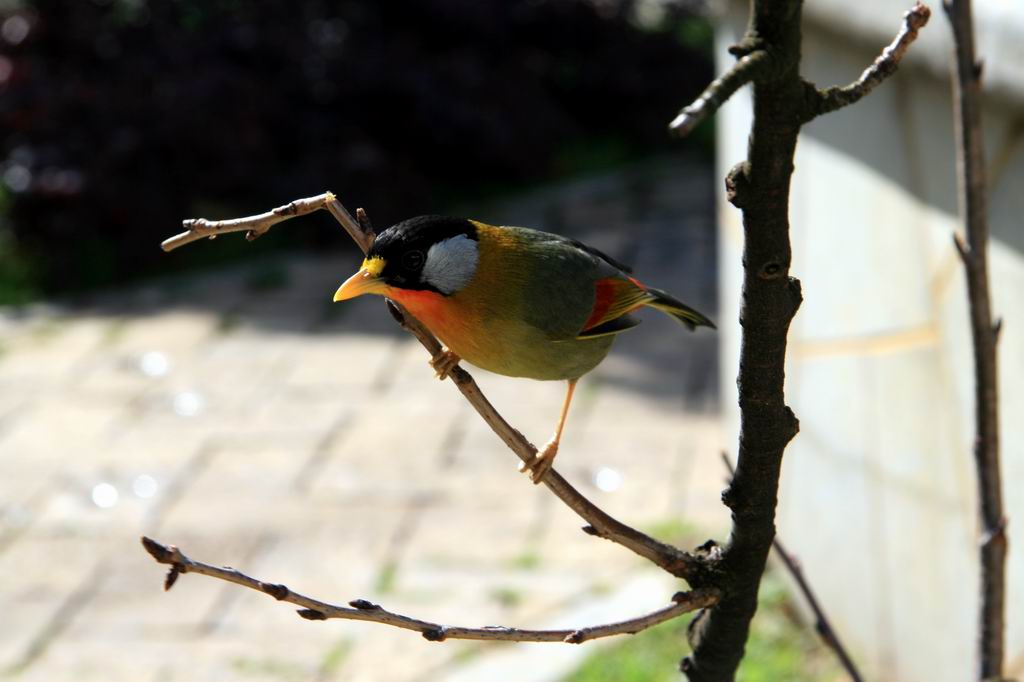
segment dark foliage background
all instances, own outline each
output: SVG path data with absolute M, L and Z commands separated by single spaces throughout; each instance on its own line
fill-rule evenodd
M 579 0 L 458 0 L 245 2 L 241 0 L 48 0 L 7 6 L 0 32 L 0 176 L 3 180 L 0 233 L 0 300 L 17 301 L 42 293 L 84 289 L 158 271 L 227 258 L 245 245 L 239 239 L 163 259 L 157 242 L 176 231 L 183 216 L 227 217 L 264 209 L 331 188 L 352 208 L 365 205 L 380 225 L 417 213 L 441 211 L 454 200 L 546 179 L 666 148 L 665 122 L 710 79 L 706 25 L 685 6 L 669 4 L 656 19 L 640 23 L 634 2 L 592 4 Z M 287 243 L 318 246 L 341 235 L 331 229 L 289 230 Z M 260 246 L 271 249 L 279 238 L 271 233 Z

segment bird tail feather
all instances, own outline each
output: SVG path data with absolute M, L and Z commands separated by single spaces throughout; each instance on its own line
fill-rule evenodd
M 673 317 L 687 326 L 692 331 L 698 326 L 706 326 L 712 329 L 716 328 L 713 322 L 701 313 L 683 303 L 662 290 L 650 287 L 645 287 L 648 293 L 654 298 L 645 304 Z

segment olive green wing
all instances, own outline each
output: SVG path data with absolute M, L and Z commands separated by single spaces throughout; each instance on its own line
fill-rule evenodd
M 560 341 L 594 338 L 620 333 L 639 324 L 639 320 L 623 316 L 629 311 L 643 305 L 645 292 L 621 271 L 626 267 L 598 250 L 571 239 L 526 228 L 505 227 L 515 235 L 517 243 L 522 247 L 522 267 L 530 271 L 521 279 L 523 295 L 522 317 L 532 326 L 541 330 L 550 339 Z

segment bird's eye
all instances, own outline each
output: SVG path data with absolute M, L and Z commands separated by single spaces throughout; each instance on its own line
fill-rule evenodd
M 412 271 L 418 271 L 423 265 L 425 260 L 425 256 L 423 252 L 419 250 L 411 250 L 402 255 L 402 264 L 404 269 Z

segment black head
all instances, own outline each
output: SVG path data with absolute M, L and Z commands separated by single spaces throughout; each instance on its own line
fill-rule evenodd
M 389 286 L 406 289 L 434 291 L 448 295 L 465 284 L 462 280 L 472 276 L 476 263 L 477 228 L 471 221 L 461 218 L 429 215 L 412 218 L 396 224 L 379 234 L 367 255 L 367 262 L 379 257 L 384 263 L 379 275 Z M 445 243 L 455 245 L 454 249 L 435 250 L 431 253 L 431 248 Z M 466 240 L 461 239 L 450 241 L 458 237 L 464 237 L 472 241 L 472 248 L 466 248 Z M 472 260 L 460 269 L 458 260 Z

